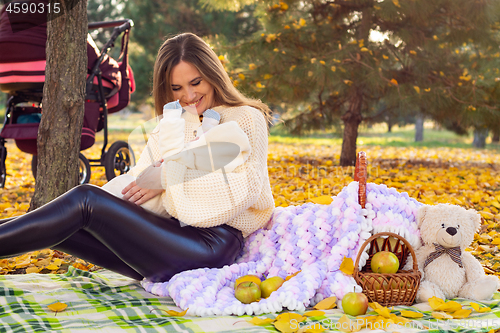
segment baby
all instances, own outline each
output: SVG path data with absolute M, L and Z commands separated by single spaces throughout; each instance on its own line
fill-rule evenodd
M 185 111 L 177 101 L 164 105 L 163 116 L 158 127 L 159 147 L 163 162 L 158 161 L 153 165 L 147 168 L 136 178 L 131 173 L 118 176 L 106 183 L 102 188 L 116 196 L 122 198 L 122 190 L 134 180 L 141 188 L 162 189 L 160 180 L 161 166 L 170 161 L 175 161 L 193 169 L 215 172 L 214 165 L 219 166 L 223 173 L 230 172 L 245 162 L 251 150 L 248 138 L 235 121 L 230 121 L 219 125 L 220 116 L 216 111 L 209 109 L 204 112 L 201 126 L 196 130 L 195 139 L 184 145 L 184 138 L 185 120 L 181 117 Z M 159 195 L 140 205 L 154 213 L 169 217 L 162 203 L 162 195 Z M 208 148 L 211 142 L 210 153 Z

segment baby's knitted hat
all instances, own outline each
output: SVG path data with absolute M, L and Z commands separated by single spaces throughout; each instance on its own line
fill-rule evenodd
M 214 119 L 218 122 L 216 123 L 220 122 L 220 118 L 221 118 L 219 113 L 211 109 L 207 109 L 203 114 L 203 119 L 210 118 Z
M 170 102 L 164 105 L 163 110 L 163 116 L 166 117 L 167 115 L 172 117 L 173 116 L 179 116 L 179 118 L 181 114 L 185 112 L 185 111 L 180 104 L 178 100 L 176 101 Z

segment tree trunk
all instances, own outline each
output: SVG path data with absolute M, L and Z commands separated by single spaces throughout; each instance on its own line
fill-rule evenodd
M 492 142 L 493 143 L 498 144 L 500 141 L 500 130 L 498 129 L 497 129 L 493 131 Z
M 342 147 L 340 159 L 340 166 L 354 166 L 356 162 L 356 144 L 359 125 L 363 119 L 361 113 L 363 101 L 363 87 L 352 85 L 349 94 L 349 109 L 341 118 L 344 123 L 344 129 Z M 362 11 L 361 25 L 358 32 L 357 40 L 365 40 L 367 43 L 373 21 L 373 8 L 367 5 Z M 363 66 L 359 64 L 355 75 L 363 75 Z M 357 80 L 356 76 L 354 76 L 353 81 Z
M 418 114 L 417 112 L 415 123 L 415 142 L 421 142 L 423 141 L 424 127 L 424 118 L 425 118 L 423 114 L 419 112 Z
M 36 183 L 34 195 L 31 201 L 30 210 L 39 207 L 64 193 L 78 184 L 79 162 L 79 154 L 84 111 L 85 91 L 85 83 L 87 68 L 86 38 L 88 29 L 87 16 L 87 0 L 67 0 L 57 2 L 63 14 L 56 15 L 53 10 L 49 15 L 47 25 L 46 63 L 45 80 L 42 103 L 43 107 L 42 116 L 38 132 L 37 145 L 38 158 Z M 57 0 L 50 0 L 51 9 Z
M 386 132 L 391 133 L 392 131 L 392 127 L 393 125 L 391 119 L 389 118 L 390 119 L 386 122 L 388 127 L 388 131 Z
M 342 117 L 344 124 L 344 129 L 342 147 L 340 162 L 340 166 L 354 166 L 356 161 L 356 144 L 358 133 L 358 127 L 362 120 L 361 109 L 363 100 L 361 89 L 357 88 L 353 88 L 355 89 L 351 94 L 349 108 L 347 112 Z
M 478 148 L 485 148 L 486 143 L 485 142 L 488 135 L 488 129 L 480 128 L 481 129 L 475 128 L 474 131 L 473 147 Z

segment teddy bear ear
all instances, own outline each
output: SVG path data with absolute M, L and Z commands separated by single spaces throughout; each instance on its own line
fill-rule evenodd
M 418 228 L 420 228 L 424 220 L 428 210 L 431 207 L 428 205 L 424 205 L 420 207 L 417 212 L 417 224 Z

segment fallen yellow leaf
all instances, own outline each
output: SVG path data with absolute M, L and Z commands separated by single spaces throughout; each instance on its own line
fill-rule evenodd
M 461 309 L 460 309 L 451 314 L 452 315 L 454 319 L 459 319 L 468 318 L 472 311 L 473 310 Z
M 380 328 L 386 330 L 392 325 L 395 324 L 394 320 L 392 319 L 386 318 L 381 316 L 377 316 L 376 320 L 373 322 L 372 327 L 376 328 Z
M 419 312 L 410 311 L 404 310 L 401 311 L 401 316 L 409 318 L 419 318 L 423 317 L 423 314 Z
M 315 305 L 313 308 L 317 310 L 328 310 L 333 308 L 336 307 L 336 303 L 337 299 L 335 296 L 333 296 L 324 299 Z
M 26 268 L 26 274 L 36 273 L 40 272 L 41 268 L 34 266 Z
M 435 296 L 432 297 L 428 299 L 429 304 L 434 311 L 440 305 L 445 303 L 445 301 Z
M 381 316 L 385 318 L 390 318 L 390 314 L 391 312 L 388 308 L 384 307 L 374 309 L 374 311 L 378 313 Z
M 286 312 L 288 313 L 283 313 L 281 314 L 276 317 L 276 321 L 285 321 L 289 322 L 292 320 L 296 320 L 297 322 L 301 322 L 307 319 L 307 318 L 299 314 L 291 312 Z
M 400 317 L 396 315 L 391 313 L 391 317 L 390 319 L 394 321 L 395 324 L 404 326 L 407 323 L 412 321 L 403 317 Z
M 480 313 L 489 312 L 491 311 L 491 308 L 487 307 L 483 307 L 481 308 L 479 304 L 472 302 L 471 301 L 470 305 L 475 311 Z
M 310 317 L 321 316 L 325 314 L 325 312 L 317 310 L 316 311 L 312 310 L 314 311 L 309 311 L 304 313 L 303 315 L 307 317 Z
M 352 275 L 354 271 L 354 266 L 352 258 L 344 257 L 339 269 L 340 271 L 347 275 Z
M 298 331 L 299 327 L 298 322 L 290 323 L 290 321 L 282 320 L 279 321 L 275 321 L 273 324 L 275 328 L 279 331 L 283 333 L 294 333 Z
M 266 325 L 271 323 L 275 321 L 276 320 L 272 318 L 268 318 L 262 319 L 258 317 L 254 317 L 250 320 L 247 320 L 247 322 L 248 322 L 255 325 Z
M 302 271 L 298 271 L 290 275 L 285 278 L 285 281 L 287 281 L 293 277 L 294 277 L 300 273 Z
M 360 331 L 363 326 L 362 324 L 357 321 L 359 320 L 353 320 L 349 319 L 345 314 L 338 320 L 339 329 L 340 331 L 349 333 L 352 332 L 356 332 Z
M 493 245 L 500 245 L 500 238 L 494 238 L 491 243 Z
M 50 264 L 52 257 L 48 258 L 39 260 L 36 262 L 35 263 L 36 266 L 45 266 L 50 265 Z
M 436 311 L 455 312 L 459 310 L 462 309 L 462 305 L 457 302 L 453 301 L 450 301 L 442 304 L 440 304 L 434 308 L 432 309 Z
M 187 313 L 188 309 L 184 310 L 185 311 L 180 312 L 173 310 L 155 309 L 154 309 L 150 311 L 159 310 L 164 312 L 171 316 L 183 316 Z
M 327 328 L 323 327 L 321 323 L 314 323 L 313 326 L 311 322 L 309 325 L 299 329 L 297 332 L 298 333 L 320 333 L 324 332 Z
M 74 263 L 72 266 L 76 268 L 81 270 L 88 271 L 88 267 L 82 264 L 77 262 L 78 263 Z
M 58 302 L 51 304 L 47 306 L 51 311 L 55 312 L 59 312 L 63 311 L 67 308 L 67 304 L 59 302 Z
M 450 315 L 444 312 L 433 312 L 432 311 L 431 316 L 437 319 L 453 319 L 453 316 Z
M 28 258 L 20 262 L 16 263 L 15 267 L 18 268 L 23 268 L 28 266 L 32 263 L 31 262 L 30 258 Z
M 376 302 L 371 302 L 373 303 L 368 303 L 369 307 L 370 307 L 375 310 L 375 309 L 382 308 L 384 307 L 380 305 L 380 304 Z
M 333 200 L 331 196 L 327 195 L 324 195 L 317 197 L 309 199 L 314 203 L 324 205 L 330 205 Z
M 363 322 L 363 327 L 370 323 L 374 322 L 377 318 L 379 316 L 375 316 L 371 315 L 373 316 L 357 316 L 356 318 L 359 322 Z
M 45 268 L 52 271 L 55 270 L 56 270 L 60 267 L 54 264 L 50 264 L 50 265 L 43 267 Z
M 181 312 L 176 311 L 172 310 L 166 310 L 165 312 L 170 315 L 173 316 L 183 316 L 187 313 L 188 309 L 185 310 Z

